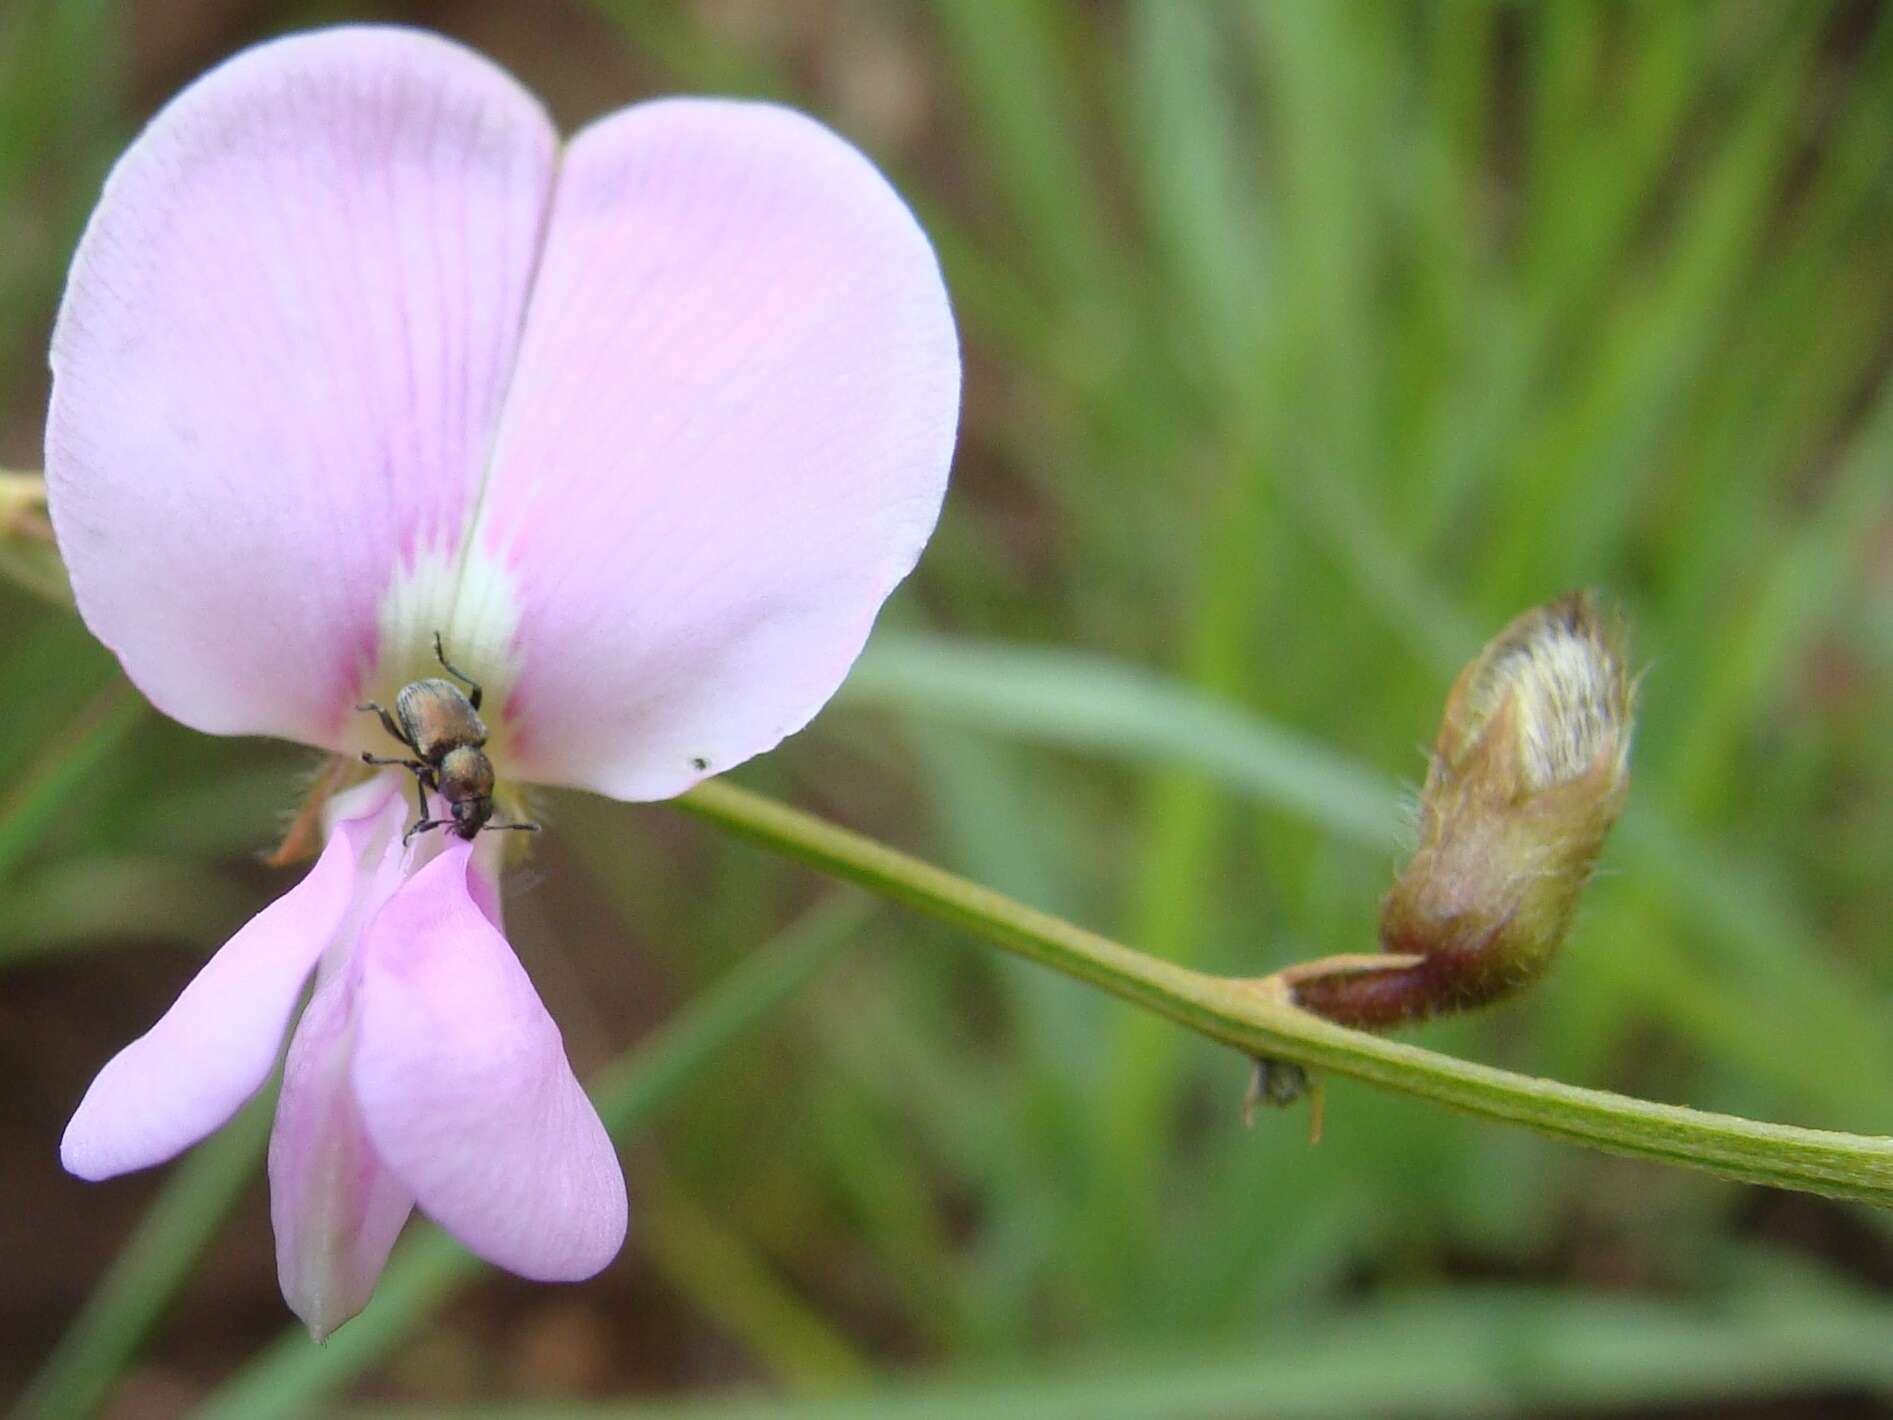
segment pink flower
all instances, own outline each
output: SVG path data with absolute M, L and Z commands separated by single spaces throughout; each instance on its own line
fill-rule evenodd
M 435 672 L 432 637 L 486 687 L 487 750 L 503 779 L 584 787 L 625 799 L 662 799 L 771 747 L 812 718 L 853 664 L 882 601 L 912 567 L 937 517 L 955 432 L 959 371 L 956 340 L 934 253 L 906 207 L 861 154 L 807 118 L 773 106 L 704 99 L 649 102 L 605 118 L 563 145 L 539 105 L 498 68 L 458 46 L 414 31 L 348 27 L 274 42 L 239 55 L 173 100 L 118 163 L 76 256 L 55 337 L 46 465 L 53 515 L 83 617 L 157 707 L 201 731 L 279 736 L 342 752 L 400 752 L 361 704 Z M 499 836 L 401 835 L 415 808 L 402 771 L 386 771 L 329 805 L 327 846 L 306 878 L 221 948 L 160 1021 L 101 1070 L 66 1131 L 65 1166 L 94 1180 L 161 1162 L 218 1128 L 267 1080 L 307 980 L 315 986 L 290 1045 L 269 1159 L 284 1295 L 318 1337 L 359 1311 L 414 1204 L 485 1259 L 534 1279 L 589 1277 L 620 1249 L 627 1214 L 621 1169 L 546 1013 L 500 931 Z

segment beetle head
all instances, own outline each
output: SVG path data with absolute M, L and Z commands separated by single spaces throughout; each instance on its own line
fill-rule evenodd
M 468 839 L 475 837 L 492 816 L 494 776 L 490 760 L 480 748 L 461 746 L 450 751 L 441 761 L 438 772 L 439 791 L 449 804 L 455 832 Z

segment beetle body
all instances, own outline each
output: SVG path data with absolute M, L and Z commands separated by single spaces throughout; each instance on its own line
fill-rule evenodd
M 407 741 L 421 759 L 437 766 L 450 751 L 464 747 L 482 750 L 487 738 L 487 729 L 475 706 L 461 688 L 442 678 L 429 678 L 411 682 L 397 693 L 394 713 Z
M 403 841 L 437 826 L 470 840 L 485 828 L 534 831 L 537 824 L 491 824 L 495 773 L 484 748 L 488 729 L 480 716 L 481 686 L 447 662 L 439 633 L 435 634 L 435 651 L 444 669 L 467 685 L 465 692 L 450 680 L 433 676 L 409 683 L 397 693 L 393 715 L 374 702 L 356 708 L 376 713 L 389 733 L 415 753 L 415 759 L 391 758 L 363 753 L 364 762 L 375 765 L 400 765 L 415 773 L 421 816 L 407 831 Z M 449 805 L 450 819 L 429 819 L 428 792 L 438 793 Z

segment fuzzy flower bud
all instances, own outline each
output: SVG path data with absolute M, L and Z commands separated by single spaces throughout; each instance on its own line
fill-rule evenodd
M 1344 1024 L 1378 1028 L 1489 1003 L 1541 975 L 1564 937 L 1608 830 L 1619 815 L 1627 793 L 1634 693 L 1618 628 L 1604 619 L 1590 596 L 1578 592 L 1517 617 L 1461 672 L 1449 696 L 1419 805 L 1419 846 L 1383 903 L 1379 934 L 1385 956 L 1332 959 L 1283 972 L 1298 1004 Z

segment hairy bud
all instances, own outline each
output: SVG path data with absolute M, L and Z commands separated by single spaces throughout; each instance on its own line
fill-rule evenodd
M 1420 801 L 1418 848 L 1384 901 L 1379 934 L 1384 955 L 1315 961 L 1280 974 L 1299 1005 L 1345 1024 L 1379 1028 L 1490 1002 L 1531 981 L 1545 969 L 1566 933 L 1580 894 L 1626 797 L 1634 695 L 1618 628 L 1604 620 L 1588 594 L 1572 594 L 1514 619 L 1460 674 L 1449 696 Z

